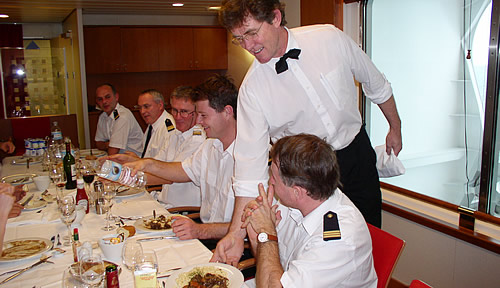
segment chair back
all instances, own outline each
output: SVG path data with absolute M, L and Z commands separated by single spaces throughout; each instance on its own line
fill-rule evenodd
M 386 288 L 390 279 L 395 266 L 403 249 L 405 244 L 404 240 L 400 239 L 389 233 L 367 223 L 370 233 L 372 241 L 372 250 L 374 266 L 378 279 L 377 288 Z
M 425 283 L 426 282 L 424 282 L 420 280 L 416 279 L 412 281 L 409 287 L 410 288 L 432 288 L 432 287 Z

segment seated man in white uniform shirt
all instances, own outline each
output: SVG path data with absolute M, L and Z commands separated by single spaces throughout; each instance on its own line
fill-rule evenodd
M 119 95 L 111 84 L 106 83 L 99 86 L 96 90 L 96 103 L 104 113 L 100 113 L 95 138 L 97 148 L 106 151 L 110 155 L 127 152 L 132 152 L 139 156 L 143 149 L 142 144 L 143 132 L 140 126 L 131 111 L 118 103 Z
M 171 112 L 176 124 L 176 129 L 170 132 L 161 149 L 154 155 L 148 156 L 160 161 L 171 162 L 180 162 L 191 156 L 202 144 L 206 138 L 205 132 L 201 126 L 196 124 L 196 116 L 194 96 L 195 96 L 194 90 L 189 86 L 180 86 L 175 88 L 170 97 Z M 178 183 L 166 182 L 165 179 L 158 179 L 154 177 L 148 177 L 148 185 L 154 185 L 163 184 L 161 192 L 153 191 L 152 195 L 168 208 L 183 206 L 200 206 L 201 202 L 200 187 L 191 182 Z M 117 155 L 109 158 L 109 159 L 123 164 L 128 162 L 137 161 L 139 157 L 133 157 L 129 155 Z
M 143 149 L 141 158 L 146 158 L 153 157 L 158 154 L 168 140 L 169 134 L 175 130 L 175 121 L 172 115 L 165 110 L 165 103 L 163 95 L 158 91 L 154 89 L 149 89 L 141 92 L 138 98 L 136 108 L 138 108 L 143 119 L 148 125 L 143 139 Z
M 268 194 L 261 183 L 259 187 L 260 196 L 246 206 L 242 219 L 246 228 L 257 261 L 256 282 L 257 287 L 377 287 L 377 278 L 373 264 L 371 238 L 365 221 L 359 210 L 338 188 L 340 175 L 335 152 L 330 145 L 316 136 L 309 134 L 282 137 L 273 147 L 271 151 L 272 163 Z M 281 202 L 273 207 L 273 195 Z
M 186 182 L 191 181 L 200 187 L 202 200 L 200 215 L 203 224 L 199 224 L 185 217 L 177 217 L 173 225 L 173 230 L 177 237 L 183 240 L 188 239 L 218 239 L 226 235 L 231 220 L 234 204 L 234 196 L 231 184 L 234 162 L 233 154 L 234 140 L 236 136 L 236 115 L 237 89 L 229 79 L 224 76 L 215 75 L 209 78 L 203 83 L 197 87 L 196 109 L 198 114 L 197 122 L 203 126 L 208 138 L 198 150 L 189 158 L 181 162 L 166 162 L 150 159 L 143 159 L 135 162 L 124 164 L 136 171 L 144 171 L 150 174 L 175 182 Z

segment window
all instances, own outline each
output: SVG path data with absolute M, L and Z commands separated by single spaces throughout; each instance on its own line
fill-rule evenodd
M 402 122 L 403 148 L 399 156 L 406 168 L 406 174 L 398 177 L 381 179 L 381 181 L 461 206 L 468 207 L 475 210 L 479 209 L 482 153 L 486 122 L 486 94 L 488 82 L 488 65 L 492 0 L 424 0 L 420 1 L 370 0 L 367 5 L 367 52 L 392 84 L 396 101 Z M 373 146 L 384 144 L 388 126 L 383 115 L 374 103 L 367 103 L 365 118 Z M 498 217 L 500 213 L 500 184 L 495 184 L 489 193 L 490 204 L 488 212 Z M 498 144 L 496 150 L 496 165 L 498 165 Z

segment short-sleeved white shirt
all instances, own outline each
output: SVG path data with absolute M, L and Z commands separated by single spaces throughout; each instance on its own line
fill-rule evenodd
M 171 132 L 167 142 L 165 142 L 163 147 L 154 158 L 157 160 L 168 162 L 181 162 L 194 154 L 206 139 L 206 135 L 204 130 L 200 125 L 196 125 L 184 132 L 182 132 L 176 129 L 172 132 Z M 163 184 L 161 193 L 157 196 L 159 201 L 167 205 L 168 208 L 172 207 L 187 206 L 201 206 L 201 200 L 200 187 L 191 182 L 187 182 L 185 183 L 181 183 Z
M 338 188 L 331 197 L 304 218 L 299 210 L 280 205 L 282 219 L 277 227 L 280 261 L 284 271 L 281 280 L 283 287 L 326 287 L 377 287 L 377 277 L 373 265 L 371 237 L 363 216 L 350 200 Z M 329 210 L 337 214 L 342 239 L 323 241 L 323 217 Z
M 142 140 L 143 142 L 143 131 L 132 113 L 129 109 L 117 103 L 114 111 L 109 115 L 104 112 L 100 114 L 95 137 L 95 141 L 100 141 L 109 142 L 109 147 L 119 148 L 121 153 L 128 151 L 133 152 L 140 157 L 143 150 Z M 118 116 L 115 120 L 115 111 L 117 111 Z
M 151 137 L 149 142 L 147 148 L 144 158 L 151 158 L 158 154 L 168 140 L 169 135 L 175 131 L 175 121 L 172 115 L 166 111 L 163 111 L 159 118 L 152 124 L 148 126 L 144 134 L 143 141 L 143 148 L 146 141 L 149 126 L 153 126 Z M 170 127 L 165 123 L 170 123 L 171 125 Z M 169 122 L 165 122 L 168 118 Z
M 212 139 L 206 139 L 202 146 L 197 150 L 193 156 L 182 162 L 182 167 L 192 181 L 201 188 L 201 194 L 202 200 L 200 213 L 200 217 L 203 223 L 223 223 L 231 221 L 234 205 L 234 196 L 231 179 L 233 174 L 234 158 L 233 159 L 234 141 L 224 152 L 221 140 L 210 138 Z

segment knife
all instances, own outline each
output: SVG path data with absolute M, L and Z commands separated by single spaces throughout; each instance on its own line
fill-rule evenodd
M 0 285 L 5 283 L 17 277 L 23 273 L 45 262 L 50 258 L 52 257 L 50 256 L 46 256 L 48 257 L 44 257 L 40 258 L 40 260 L 32 265 L 25 268 L 12 275 L 0 282 Z
M 24 206 L 28 204 L 32 199 L 34 196 L 34 194 L 31 195 L 27 198 L 29 199 L 27 199 L 20 204 L 23 206 Z
M 137 242 L 152 241 L 156 240 L 173 239 L 178 239 L 178 237 L 174 236 L 156 236 L 158 237 L 154 237 L 138 239 Z

